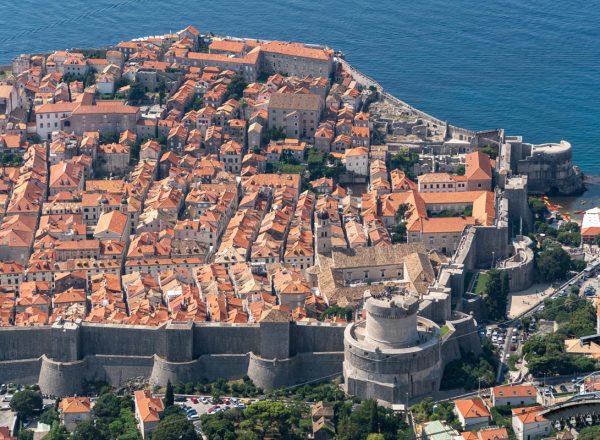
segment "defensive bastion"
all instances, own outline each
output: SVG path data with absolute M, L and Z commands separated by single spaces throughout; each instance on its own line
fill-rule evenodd
M 103 380 L 114 386 L 122 385 L 129 379 L 140 377 L 148 378 L 152 384 L 163 386 L 167 383 L 211 381 L 221 377 L 228 379 L 240 378 L 246 374 L 260 387 L 268 389 L 297 384 L 341 374 L 344 357 L 344 325 L 330 324 L 310 324 L 274 320 L 251 324 L 230 325 L 221 323 L 168 323 L 159 327 L 131 326 L 68 322 L 51 326 L 1 328 L 0 333 L 0 383 L 39 384 L 43 393 L 58 396 L 80 394 L 86 381 Z M 444 363 L 460 355 L 457 343 L 465 350 L 473 349 L 473 341 L 464 338 L 459 341 L 447 340 L 449 359 L 443 358 Z M 469 318 L 468 327 L 474 330 L 474 321 Z

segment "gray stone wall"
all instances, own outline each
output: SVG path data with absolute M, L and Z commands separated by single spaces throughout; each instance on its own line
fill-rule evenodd
M 165 327 L 124 326 L 116 325 L 94 324 L 85 323 L 80 327 L 81 337 L 81 356 L 93 355 L 140 356 L 152 356 L 156 354 L 163 356 L 165 355 Z
M 297 323 L 291 326 L 290 333 L 290 354 L 293 355 L 300 353 L 313 352 L 339 352 L 343 351 L 343 336 L 346 325 L 313 324 Z
M 52 344 L 52 338 L 51 327 L 47 326 L 41 327 L 8 327 L 0 329 L 0 361 L 13 360 L 36 359 L 48 351 Z
M 29 359 L 9 361 L 4 361 L 0 362 L 0 383 L 11 383 L 32 384 L 38 382 L 41 363 L 41 358 L 36 358 L 34 359 Z
M 232 325 L 213 323 L 208 323 L 204 324 L 196 324 L 193 328 L 193 341 L 194 350 L 193 354 L 194 358 L 207 354 L 236 354 L 252 352 L 259 353 L 260 345 L 260 340 L 259 325 L 255 324 L 239 325 Z

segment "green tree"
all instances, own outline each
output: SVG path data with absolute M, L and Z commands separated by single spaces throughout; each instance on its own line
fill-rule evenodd
M 346 320 L 347 321 L 351 321 L 354 313 L 354 309 L 351 306 L 341 307 L 337 305 L 334 305 L 329 307 L 319 316 L 319 320 L 322 320 L 334 317 L 336 316 Z
M 408 178 L 414 179 L 415 177 L 413 170 L 414 165 L 418 163 L 419 157 L 417 153 L 411 152 L 408 150 L 404 150 L 397 153 L 391 157 L 390 162 L 390 169 L 399 169 L 405 172 Z
M 43 440 L 66 440 L 70 437 L 64 426 L 57 421 L 55 421 L 52 426 L 48 434 L 44 436 Z
M 10 408 L 14 411 L 18 413 L 19 417 L 26 419 L 42 409 L 43 402 L 41 394 L 38 392 L 30 390 L 24 390 L 22 391 L 16 392 L 10 402 Z
M 374 420 L 374 408 L 375 402 L 371 401 L 365 401 L 355 409 L 348 409 L 349 412 L 341 411 L 337 432 L 339 440 L 363 440 L 368 438 L 369 434 L 378 434 L 385 440 L 395 440 L 399 438 L 405 439 L 409 433 L 412 433 L 411 429 L 402 421 L 402 415 L 393 413 L 391 410 L 381 407 L 377 407 L 377 433 L 370 430 L 375 429 L 372 425 Z
M 482 344 L 482 352 L 479 356 L 475 356 L 472 352 L 466 353 L 461 353 L 461 358 L 451 362 L 445 367 L 441 383 L 444 389 L 463 388 L 467 390 L 478 388 L 480 378 L 483 383 L 491 385 L 495 380 L 495 374 L 497 363 L 490 341 L 484 341 Z
M 39 419 L 40 422 L 48 425 L 51 426 L 54 422 L 59 420 L 59 415 L 57 411 L 54 407 L 53 407 L 44 411 L 41 415 Z
M 370 406 L 370 415 L 369 420 L 370 432 L 373 433 L 378 433 L 379 431 L 378 408 L 378 407 L 377 403 L 373 400 L 368 400 L 370 401 L 365 402 L 365 404 Z
M 162 419 L 152 434 L 152 440 L 198 440 L 199 438 L 192 423 L 186 419 L 185 415 L 174 414 L 176 415 L 171 415 Z
M 173 387 L 169 379 L 166 388 L 164 401 L 165 409 L 174 405 L 174 394 Z
M 505 318 L 508 304 L 508 296 L 509 292 L 508 275 L 495 269 L 493 269 L 487 272 L 486 283 L 483 290 L 484 294 L 484 300 L 487 306 L 488 313 L 488 317 L 493 320 L 496 320 Z
M 590 426 L 584 428 L 580 430 L 578 436 L 578 440 L 597 440 L 600 436 L 600 426 Z
M 564 279 L 566 276 L 571 266 L 571 259 L 568 253 L 558 244 L 550 242 L 547 240 L 544 245 L 536 260 L 536 264 L 537 272 L 543 282 L 552 282 Z
M 109 423 L 114 420 L 120 417 L 122 409 L 126 409 L 133 410 L 133 399 L 129 396 L 118 396 L 111 392 L 99 397 L 93 409 L 93 412 L 95 416 Z
M 396 223 L 405 222 L 406 220 L 406 215 L 409 211 L 411 207 L 411 205 L 407 203 L 401 203 L 398 208 L 395 215 L 395 219 Z
M 19 432 L 17 439 L 20 440 L 33 440 L 34 436 L 34 432 L 32 430 L 28 429 L 21 429 Z
M 238 100 L 242 98 L 244 89 L 248 86 L 244 79 L 242 75 L 236 74 L 228 85 L 227 88 L 227 94 L 226 92 L 227 99 L 232 98 Z
M 464 176 L 466 172 L 466 169 L 464 165 L 459 165 L 456 170 L 456 174 L 460 176 Z
M 203 99 L 200 97 L 196 97 L 192 103 L 190 108 L 196 111 L 200 110 L 203 106 Z
M 221 390 L 215 387 L 214 386 L 211 392 L 212 403 L 215 404 L 219 404 L 221 401 L 221 394 L 222 396 Z
M 377 433 L 372 433 L 368 435 L 367 440 L 385 440 L 385 436 L 383 434 Z
M 144 100 L 145 96 L 145 92 L 143 86 L 139 83 L 137 82 L 130 86 L 130 87 L 128 95 L 128 101 L 134 105 L 139 103 Z
M 498 155 L 498 147 L 495 145 L 487 145 L 479 149 L 479 151 L 486 154 L 491 157 L 489 158 L 495 159 Z
M 529 197 L 528 199 L 528 203 L 533 213 L 536 217 L 543 218 L 544 216 L 547 212 L 548 211 L 546 206 L 543 200 L 539 198 L 535 197 Z
M 95 420 L 90 419 L 79 423 L 76 427 L 72 435 L 72 440 L 108 440 L 108 438 L 104 432 L 97 426 Z

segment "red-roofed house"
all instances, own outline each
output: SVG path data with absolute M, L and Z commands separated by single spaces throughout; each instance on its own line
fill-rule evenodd
M 460 399 L 454 401 L 455 406 L 454 410 L 464 430 L 472 430 L 489 424 L 491 417 L 489 410 L 485 405 L 482 399 L 478 398 L 472 399 Z
M 149 390 L 139 390 L 134 393 L 135 409 L 135 416 L 138 421 L 143 438 L 148 438 L 149 434 L 155 429 L 159 422 L 164 411 L 164 405 L 161 399 L 157 397 L 153 397 Z
M 533 405 L 537 403 L 538 396 L 536 388 L 532 385 L 515 385 L 513 386 L 497 386 L 492 389 L 491 397 L 493 406 L 514 406 Z
M 512 410 L 512 424 L 515 435 L 520 440 L 535 440 L 549 435 L 552 430 L 551 421 L 538 414 L 543 410 L 543 406 L 535 406 L 533 407 L 525 407 Z
M 59 406 L 60 418 L 67 430 L 71 432 L 75 430 L 76 426 L 83 421 L 89 420 L 91 412 L 91 405 L 89 397 L 66 397 L 60 402 Z

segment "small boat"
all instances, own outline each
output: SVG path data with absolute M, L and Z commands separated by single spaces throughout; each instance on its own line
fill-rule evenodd
M 586 211 L 578 210 L 573 212 L 576 214 L 584 214 L 585 212 Z

